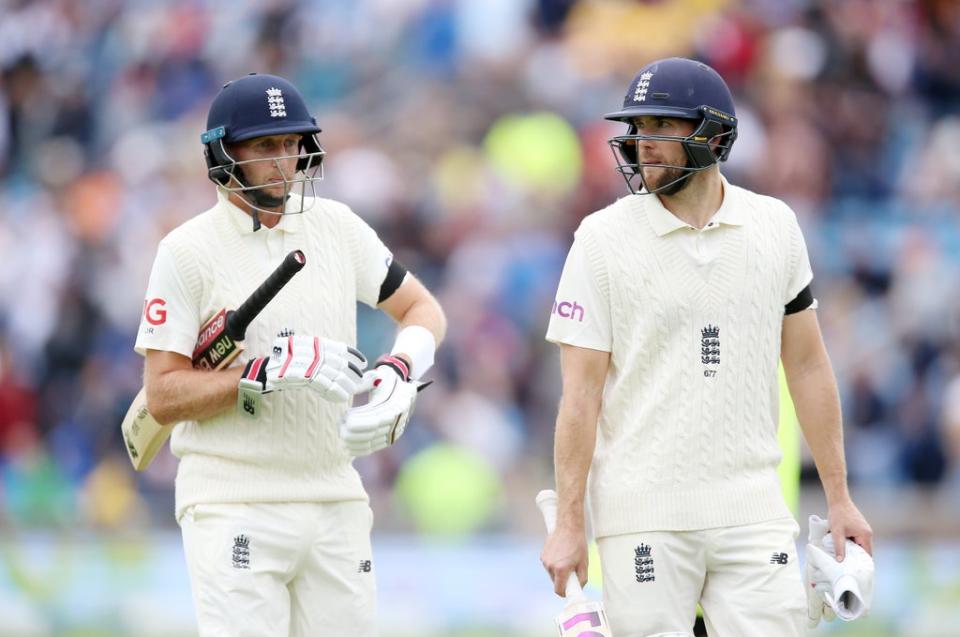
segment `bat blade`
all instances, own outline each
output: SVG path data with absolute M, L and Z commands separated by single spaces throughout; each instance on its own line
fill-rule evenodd
M 135 470 L 142 471 L 150 464 L 169 437 L 172 430 L 172 426 L 164 426 L 156 421 L 147 408 L 145 389 L 141 388 L 128 410 L 121 425 L 121 430 L 128 456 Z M 193 368 L 208 370 L 215 370 L 227 367 L 242 351 L 242 344 L 232 338 L 227 329 L 227 318 L 229 313 L 225 310 L 221 310 L 201 327 L 197 343 L 192 358 Z
M 567 604 L 555 620 L 557 626 L 559 637 L 613 637 L 602 602 L 592 600 L 585 596 L 580 586 L 576 573 L 571 573 L 566 584 L 566 594 Z M 552 534 L 556 526 L 557 496 L 553 490 L 543 490 L 536 496 L 536 503 L 542 514 L 548 534 Z
M 141 471 L 148 466 L 166 441 L 173 427 L 164 427 L 155 420 L 147 408 L 145 388 L 141 388 L 128 409 L 121 426 L 121 430 L 128 456 L 135 470 Z
M 248 298 L 235 312 L 222 309 L 201 326 L 192 356 L 193 367 L 205 370 L 215 370 L 227 367 L 243 351 L 241 342 L 250 323 L 287 283 L 305 264 L 305 256 L 298 250 L 290 253 L 278 267 Z M 141 388 L 128 410 L 121 424 L 121 431 L 130 461 L 135 470 L 142 471 L 148 466 L 170 435 L 173 426 L 160 425 L 147 409 L 145 388 Z
M 562 637 L 611 637 L 609 624 L 607 622 L 607 614 L 603 609 L 603 605 L 599 602 L 585 602 L 577 604 L 568 604 L 556 618 L 558 634 Z
M 563 610 L 555 619 L 560 637 L 612 637 L 604 608 L 601 602 L 592 601 L 582 596 L 578 599 L 572 599 Z

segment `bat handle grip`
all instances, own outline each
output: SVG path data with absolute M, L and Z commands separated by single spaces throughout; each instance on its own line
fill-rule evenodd
M 289 253 L 283 261 L 237 310 L 229 313 L 227 319 L 227 332 L 234 341 L 241 341 L 245 338 L 246 329 L 252 321 L 279 292 L 293 276 L 305 266 L 305 257 L 302 251 L 296 250 Z
M 541 490 L 536 497 L 536 503 L 542 515 L 545 525 L 548 534 L 552 534 L 556 528 L 557 506 L 558 499 L 555 490 Z M 566 599 L 584 595 L 576 573 L 575 571 L 570 573 L 566 584 L 565 595 Z

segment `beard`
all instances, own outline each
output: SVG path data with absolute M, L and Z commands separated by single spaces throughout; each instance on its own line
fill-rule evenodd
M 279 196 L 271 194 L 262 188 L 246 190 L 241 196 L 248 199 L 248 202 L 257 207 L 269 210 L 281 208 L 285 203 L 289 196 L 288 192 L 285 191 L 283 195 Z M 238 168 L 243 179 L 238 180 L 242 185 L 246 185 L 250 183 L 249 178 L 242 166 Z
M 661 173 L 660 178 L 654 181 L 650 180 L 643 174 L 644 185 L 649 192 L 656 191 L 659 195 L 670 196 L 675 195 L 688 186 L 693 172 L 685 169 L 688 162 L 685 158 L 683 166 L 673 166 L 665 168 L 661 168 Z M 664 188 L 664 184 L 671 184 Z
M 272 195 L 263 190 L 251 190 L 246 193 L 250 197 L 257 206 L 269 210 L 279 208 L 285 203 L 287 196 L 277 197 L 279 196 Z

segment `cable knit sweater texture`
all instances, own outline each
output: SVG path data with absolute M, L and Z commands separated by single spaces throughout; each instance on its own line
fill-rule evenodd
M 794 214 L 783 202 L 728 185 L 728 194 L 743 214 L 744 225 L 723 228 L 727 234 L 720 253 L 705 279 L 675 245 L 656 235 L 647 216 L 652 197 L 631 195 L 584 219 L 576 235 L 586 248 L 601 291 L 609 301 L 612 330 L 611 363 L 605 388 L 589 485 L 594 530 L 597 537 L 650 530 L 691 530 L 753 523 L 789 515 L 775 474 L 780 455 L 777 440 L 778 387 L 777 372 L 784 305 L 789 301 L 791 274 L 805 255 L 802 236 Z
M 349 403 L 331 403 L 306 390 L 271 393 L 262 402 L 262 416 L 254 420 L 241 416 L 235 408 L 199 423 L 189 422 L 178 424 L 172 434 L 171 449 L 180 460 L 176 483 L 176 508 L 178 520 L 187 507 L 200 503 L 302 501 L 330 501 L 366 499 L 366 493 L 346 451 L 338 437 L 337 422 Z M 356 304 L 358 296 L 358 271 L 361 267 L 361 232 L 373 232 L 342 203 L 318 199 L 313 209 L 302 215 L 300 230 L 285 237 L 284 250 L 302 249 L 308 262 L 249 327 L 241 360 L 270 353 L 274 338 L 281 329 L 335 339 L 353 345 L 356 341 Z M 270 273 L 271 268 L 248 253 L 234 221 L 222 202 L 171 232 L 163 241 L 175 257 L 179 271 L 192 297 L 198 300 L 200 317 L 209 317 L 221 308 L 236 308 Z

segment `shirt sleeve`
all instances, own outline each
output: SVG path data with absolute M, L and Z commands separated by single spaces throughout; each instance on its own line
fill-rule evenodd
M 789 211 L 791 226 L 791 240 L 795 245 L 789 253 L 797 255 L 791 265 L 790 277 L 785 297 L 783 301 L 785 307 L 795 301 L 802 292 L 812 284 L 813 274 L 805 241 L 794 212 Z M 817 300 L 813 298 L 811 303 L 802 309 L 815 309 L 819 306 Z
M 152 269 L 144 301 L 141 319 L 134 350 L 143 356 L 150 349 L 175 352 L 190 357 L 194 350 L 200 325 L 198 303 L 189 293 L 172 251 L 161 242 Z
M 547 341 L 603 351 L 611 351 L 612 335 L 608 294 L 600 284 L 599 267 L 589 256 L 583 239 L 578 236 L 571 247 L 565 263 L 552 309 L 546 337 Z
M 353 254 L 356 279 L 357 299 L 370 307 L 376 307 L 379 299 L 381 287 L 385 280 L 390 266 L 393 260 L 393 255 L 370 226 L 352 211 L 348 211 L 349 229 L 353 236 L 354 249 Z

